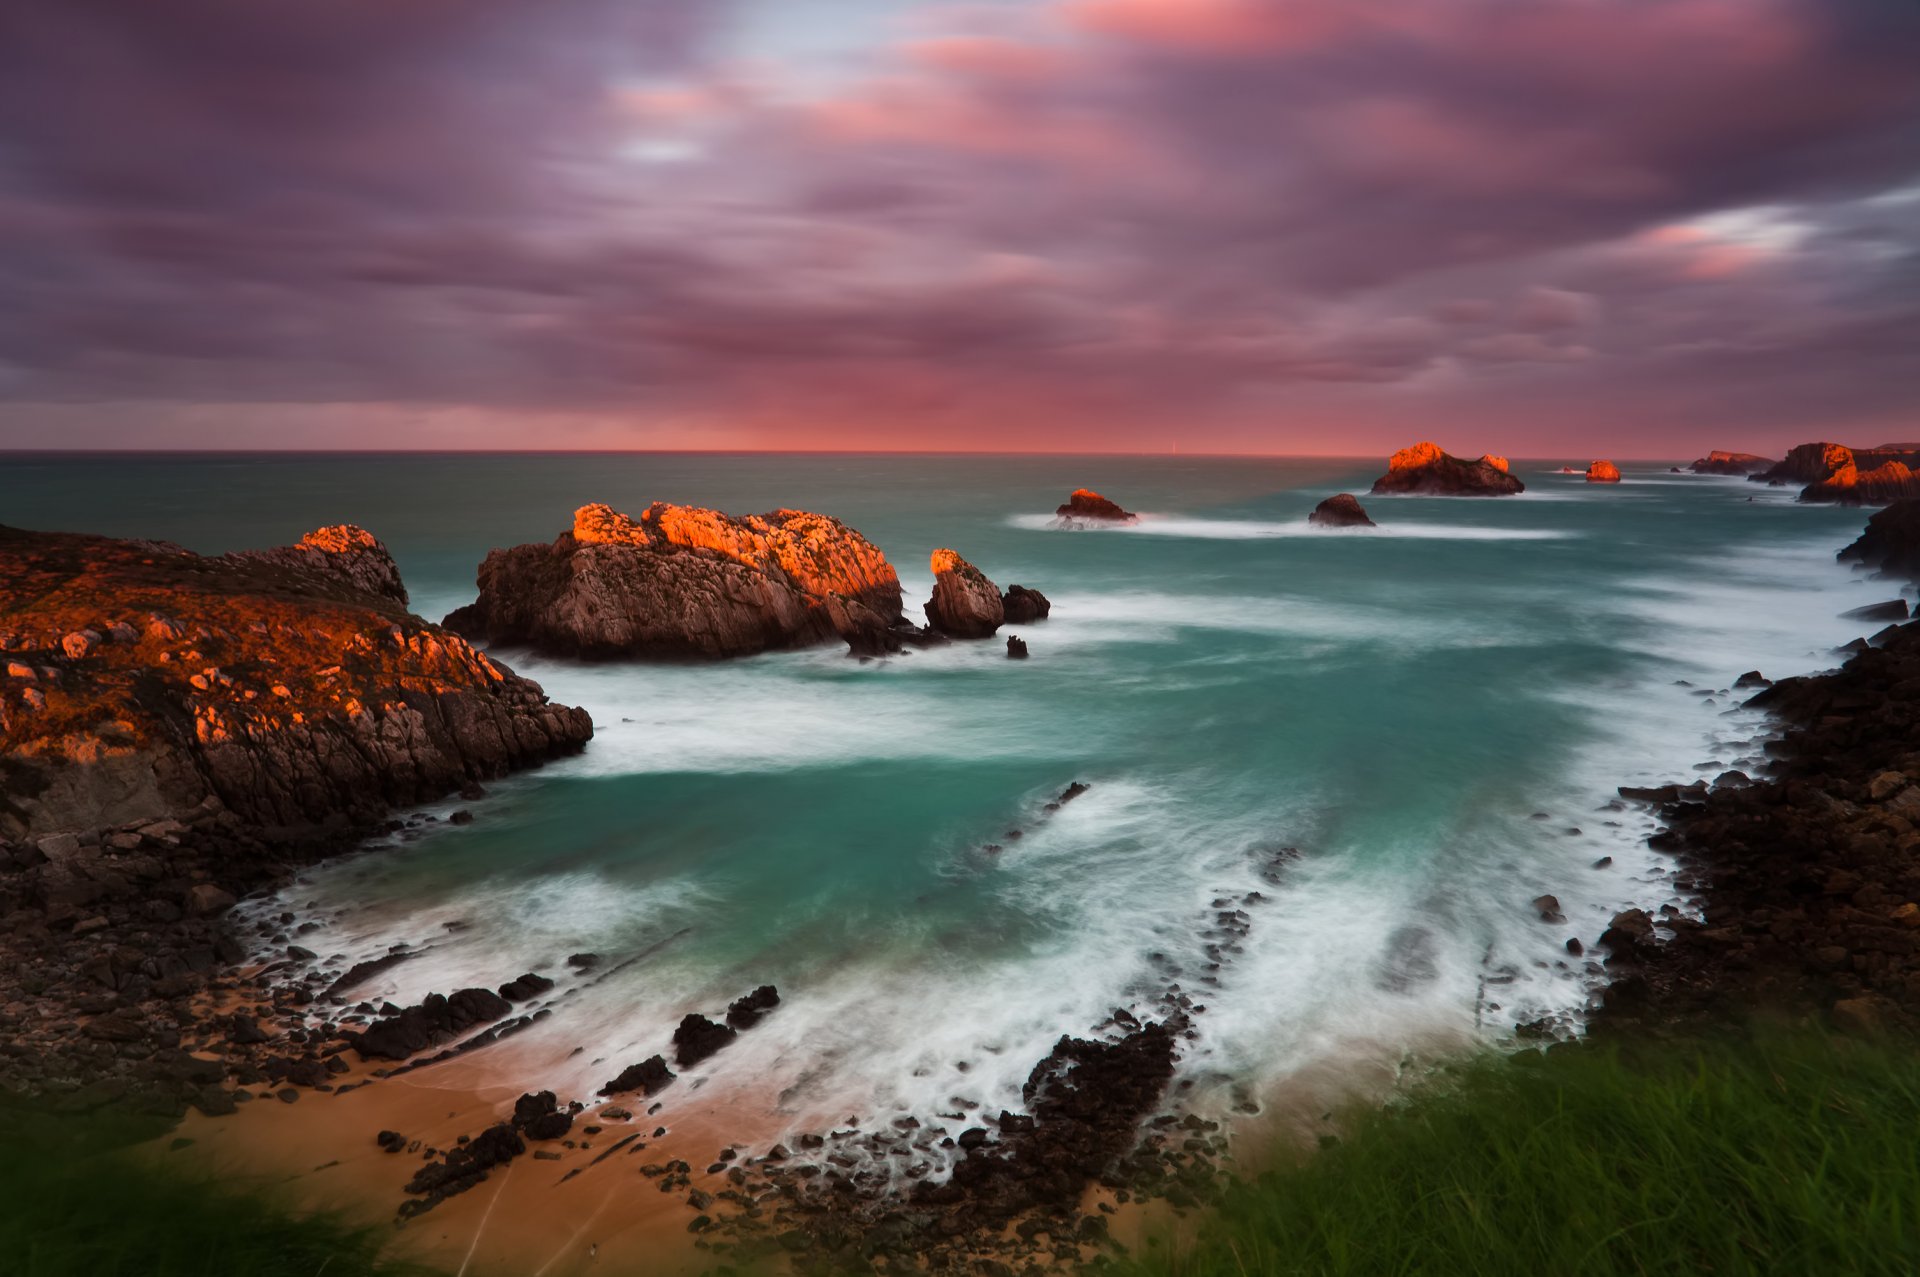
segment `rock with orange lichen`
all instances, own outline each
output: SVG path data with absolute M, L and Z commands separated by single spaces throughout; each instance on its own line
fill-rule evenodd
M 597 503 L 577 510 L 573 527 L 552 542 L 492 551 L 478 569 L 479 599 L 446 617 L 448 627 L 480 642 L 526 645 L 547 654 L 588 658 L 720 659 L 846 639 L 857 652 L 897 650 L 896 633 L 905 632 L 898 575 L 878 548 L 836 518 L 785 508 L 765 515 L 735 517 L 700 508 L 654 503 L 634 518 Z
M 1090 520 L 1112 522 L 1123 522 L 1136 520 L 1138 516 L 1124 509 L 1099 493 L 1089 489 L 1081 488 L 1074 491 L 1066 502 L 1056 508 L 1056 515 L 1067 520 Z
M 1524 492 L 1524 484 L 1507 472 L 1503 458 L 1487 456 L 1472 462 L 1453 457 L 1431 442 L 1421 442 L 1392 455 L 1387 473 L 1375 481 L 1370 491 L 1374 494 L 1440 495 L 1447 496 L 1500 496 Z
M 975 639 L 991 637 L 1005 620 L 1003 597 L 996 585 L 952 549 L 940 548 L 931 555 L 931 567 L 935 577 L 934 591 L 925 609 L 930 629 L 949 637 Z
M 246 824 L 287 830 L 372 822 L 397 805 L 433 799 L 470 782 L 576 749 L 592 734 L 586 712 L 549 703 L 539 687 L 474 650 L 465 640 L 406 612 L 398 571 L 382 546 L 361 529 L 339 526 L 277 550 L 204 557 L 165 543 L 0 529 L 0 647 L 34 678 L 0 682 L 0 735 L 7 784 L 0 833 L 12 837 L 168 818 L 223 807 Z
M 1585 481 L 1589 483 L 1617 483 L 1621 481 L 1621 475 L 1616 465 L 1608 460 L 1596 460 L 1591 463 L 1585 473 Z

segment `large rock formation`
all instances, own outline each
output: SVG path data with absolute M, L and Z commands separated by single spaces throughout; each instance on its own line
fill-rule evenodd
M 1748 475 L 1752 481 L 1774 484 L 1809 484 L 1823 482 L 1840 468 L 1855 465 L 1854 453 L 1843 445 L 1826 442 L 1816 442 L 1796 446 L 1777 464 L 1763 471 Z
M 1743 476 L 1765 471 L 1778 464 L 1772 459 L 1754 454 L 1714 450 L 1706 457 L 1694 460 L 1688 468 L 1694 473 Z
M 588 658 L 716 659 L 807 646 L 842 638 L 859 650 L 891 648 L 880 636 L 902 627 L 900 586 L 895 570 L 876 546 L 835 518 L 791 509 L 741 519 L 699 508 L 654 503 L 635 519 L 596 503 L 577 510 L 573 526 L 550 544 L 531 544 L 490 552 L 478 571 L 478 601 L 447 616 L 446 626 L 481 642 L 523 644 L 549 654 Z
M 581 746 L 592 734 L 586 712 L 549 703 L 539 687 L 404 609 L 405 589 L 386 549 L 361 529 L 337 526 L 277 550 L 205 558 L 169 544 L 0 528 L 0 649 L 6 653 L 0 705 L 6 791 L 0 806 L 0 833 L 12 838 L 198 816 L 223 808 L 245 824 L 283 830 L 371 823 L 396 805 L 415 803 Z
M 1115 522 L 1134 521 L 1138 516 L 1129 512 L 1097 492 L 1083 488 L 1074 490 L 1067 502 L 1056 508 L 1056 515 L 1068 520 L 1089 520 Z
M 1372 527 L 1377 526 L 1353 494 L 1339 493 L 1320 502 L 1308 516 L 1307 520 L 1310 525 L 1326 527 Z
M 1887 460 L 1872 469 L 1863 471 L 1854 463 L 1843 464 L 1824 480 L 1807 485 L 1802 490 L 1798 499 L 1810 502 L 1834 502 L 1847 505 L 1883 505 L 1909 498 L 1920 497 L 1920 478 L 1904 461 Z
M 1615 464 L 1608 460 L 1596 460 L 1590 464 L 1585 474 L 1585 481 L 1589 483 L 1617 483 L 1621 481 L 1620 472 Z
M 1854 562 L 1879 569 L 1887 575 L 1920 581 L 1920 499 L 1903 499 L 1870 516 L 1861 536 L 1838 553 L 1837 558 L 1844 562 Z
M 990 638 L 1006 619 L 1000 590 L 987 577 L 953 550 L 942 548 L 934 551 L 931 557 L 931 568 L 935 575 L 934 591 L 925 608 L 929 625 L 935 632 L 957 638 Z
M 1001 597 L 1004 624 L 1025 624 L 1045 619 L 1050 615 L 1050 601 L 1043 593 L 1015 583 Z
M 1497 496 L 1517 494 L 1524 491 L 1524 484 L 1509 473 L 1500 458 L 1486 457 L 1470 462 L 1448 455 L 1432 442 L 1421 442 L 1392 455 L 1387 473 L 1376 480 L 1371 489 L 1373 494 L 1405 494 L 1461 496 Z

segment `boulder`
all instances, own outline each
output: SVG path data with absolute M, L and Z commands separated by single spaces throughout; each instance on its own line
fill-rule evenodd
M 1066 520 L 1086 520 L 1120 522 L 1136 520 L 1138 516 L 1125 510 L 1116 503 L 1089 489 L 1081 488 L 1074 491 L 1066 502 L 1056 508 L 1056 515 Z
M 1607 460 L 1596 460 L 1590 464 L 1585 474 L 1585 481 L 1589 483 L 1618 483 L 1621 479 L 1620 472 L 1615 464 Z
M 1323 527 L 1377 527 L 1354 495 L 1346 493 L 1340 493 L 1321 501 L 1307 517 L 1308 524 Z
M 1007 649 L 1006 654 L 1009 659 L 1026 659 L 1030 656 L 1027 644 L 1017 636 L 1009 635 L 1007 639 Z
M 1001 600 L 1004 624 L 1027 624 L 1045 619 L 1050 615 L 1050 601 L 1041 592 L 1016 584 L 1008 587 Z
M 1754 454 L 1713 450 L 1706 457 L 1694 460 L 1688 468 L 1695 474 L 1730 475 L 1745 476 L 1765 471 L 1779 464 L 1772 459 Z
M 669 1069 L 663 1056 L 655 1055 L 637 1064 L 629 1066 L 598 1090 L 598 1095 L 607 1096 L 638 1090 L 647 1097 L 657 1094 L 674 1080 L 675 1074 Z
M 872 637 L 901 624 L 901 594 L 896 572 L 879 549 L 839 520 L 820 514 L 785 509 L 740 519 L 703 508 L 654 503 L 634 519 L 597 503 L 576 510 L 573 527 L 552 542 L 491 551 L 478 571 L 479 598 L 445 618 L 448 627 L 480 642 L 522 644 L 551 655 L 592 658 L 718 659 L 842 640 L 894 651 L 898 646 Z
M 1431 442 L 1421 442 L 1392 455 L 1387 473 L 1377 479 L 1370 490 L 1373 494 L 1399 494 L 1485 497 L 1511 495 L 1525 491 L 1524 484 L 1486 457 L 1470 462 L 1451 456 Z
M 730 1004 L 726 1016 L 727 1025 L 737 1030 L 744 1030 L 752 1027 L 781 1002 L 777 990 L 772 984 L 759 987 Z
M 951 549 L 942 548 L 934 551 L 931 557 L 931 567 L 935 577 L 934 591 L 925 609 L 929 624 L 935 632 L 956 638 L 985 638 L 991 636 L 1005 620 L 1000 591 L 986 576 Z
M 699 1014 L 687 1014 L 674 1032 L 672 1041 L 678 1063 L 683 1069 L 698 1064 L 733 1042 L 738 1033 L 734 1028 L 718 1024 Z

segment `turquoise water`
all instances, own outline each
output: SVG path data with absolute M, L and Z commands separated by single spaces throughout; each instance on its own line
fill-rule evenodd
M 322 523 L 357 521 L 390 545 L 421 613 L 435 618 L 472 597 L 473 570 L 489 547 L 552 538 L 591 499 L 634 511 L 656 497 L 743 513 L 790 505 L 840 515 L 888 552 L 914 605 L 930 593 L 929 551 L 952 545 L 995 580 L 1043 589 L 1054 618 L 1022 629 L 1033 659 L 1009 663 L 1000 643 L 964 644 L 866 665 L 824 649 L 711 666 L 567 665 L 508 651 L 505 660 L 593 714 L 598 735 L 585 755 L 494 786 L 475 819 L 315 870 L 277 902 L 324 923 L 302 943 L 345 962 L 405 941 L 430 950 L 375 989 L 399 1000 L 537 969 L 563 979 L 555 1017 L 485 1057 L 500 1083 L 592 1091 L 617 1065 L 664 1048 L 673 1023 L 769 981 L 782 990 L 783 1010 L 695 1072 L 703 1094 L 772 1105 L 769 1121 L 799 1129 L 851 1114 L 942 1111 L 956 1099 L 1018 1109 L 1018 1085 L 1061 1032 L 1085 1033 L 1118 1005 L 1147 1012 L 1171 979 L 1207 1006 L 1181 1067 L 1195 1108 L 1254 1108 L 1300 1070 L 1436 1040 L 1503 1039 L 1517 1020 L 1560 1014 L 1571 1029 L 1600 976 L 1564 942 L 1593 942 L 1618 908 L 1677 901 L 1643 813 L 1608 807 L 1615 788 L 1752 765 L 1757 719 L 1719 690 L 1753 666 L 1775 676 L 1817 668 L 1863 627 L 1836 614 L 1889 593 L 1833 564 L 1861 514 L 1792 504 L 1790 492 L 1637 465 L 1613 488 L 1516 462 L 1531 490 L 1515 500 L 1368 499 L 1378 532 L 1318 533 L 1303 518 L 1329 492 L 1364 491 L 1380 462 L 1264 459 L 678 455 L 561 457 L 10 459 L 0 473 L 0 519 L 17 525 L 168 538 L 205 552 L 283 543 Z M 1051 527 L 1051 507 L 1082 484 L 1147 514 L 1137 528 L 1070 532 Z M 1241 950 L 1208 953 L 1215 900 L 1262 892 Z M 1051 817 L 1041 805 L 1075 779 L 1093 789 Z M 581 950 L 603 955 L 595 976 L 568 975 L 562 959 Z M 1549 925 L 1528 902 L 1556 894 L 1568 921 Z M 1273 873 L 1278 847 L 1301 854 Z

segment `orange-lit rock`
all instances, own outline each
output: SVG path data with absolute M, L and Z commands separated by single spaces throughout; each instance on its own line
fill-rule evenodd
M 1898 460 L 1887 460 L 1870 470 L 1860 471 L 1855 464 L 1847 464 L 1837 469 L 1823 481 L 1810 484 L 1801 491 L 1800 500 L 1814 502 L 1835 502 L 1848 505 L 1883 505 L 1909 498 L 1920 497 L 1920 479 L 1908 465 Z
M 397 568 L 378 542 L 356 527 L 326 529 L 283 549 L 204 558 L 168 544 L 0 528 L 0 645 L 23 665 L 48 670 L 31 701 L 10 680 L 0 691 L 0 732 L 13 769 L 0 832 L 15 837 L 48 830 L 83 829 L 223 808 L 248 824 L 290 829 L 377 820 L 394 806 L 436 798 L 467 783 L 577 748 L 592 734 L 585 712 L 549 703 L 540 688 L 473 650 L 465 641 L 406 612 Z
M 1510 473 L 1510 465 L 1507 458 L 1493 454 L 1484 454 L 1479 460 L 1484 464 L 1489 465 L 1504 473 Z
M 903 630 L 898 576 L 879 549 L 835 518 L 792 509 L 739 518 L 700 508 L 654 503 L 635 519 L 597 503 L 577 510 L 573 527 L 553 542 L 492 551 L 478 570 L 479 599 L 445 618 L 449 628 L 482 642 L 522 644 L 559 656 L 715 659 L 846 639 L 859 651 L 897 649 L 890 636 Z
M 1136 520 L 1138 516 L 1125 510 L 1116 503 L 1089 489 L 1081 488 L 1074 491 L 1067 502 L 1056 508 L 1056 515 L 1069 520 L 1092 520 L 1116 522 Z
M 1608 460 L 1596 460 L 1590 464 L 1585 474 L 1585 480 L 1589 483 L 1619 483 L 1622 477 L 1616 465 Z
M 1308 516 L 1307 520 L 1311 525 L 1329 527 L 1377 526 L 1353 494 L 1341 493 L 1321 501 Z
M 1392 455 L 1387 473 L 1376 480 L 1370 491 L 1375 494 L 1404 494 L 1460 496 L 1502 496 L 1524 492 L 1524 484 L 1495 462 L 1503 459 L 1486 457 L 1470 462 L 1447 454 L 1435 444 L 1423 441 Z
M 929 624 L 935 632 L 957 638 L 984 638 L 992 636 L 1005 620 L 1004 607 L 999 589 L 986 576 L 951 549 L 942 548 L 934 551 L 931 557 L 931 568 L 935 575 L 934 591 L 925 609 Z
M 1754 454 L 1714 450 L 1705 457 L 1692 462 L 1689 469 L 1697 474 L 1747 475 L 1765 471 L 1777 464 L 1774 460 Z

